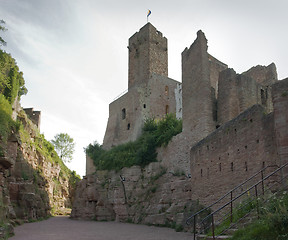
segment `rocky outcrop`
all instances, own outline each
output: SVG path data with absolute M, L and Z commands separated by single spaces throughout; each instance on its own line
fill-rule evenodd
M 199 208 L 197 202 L 191 200 L 191 180 L 181 172 L 167 172 L 158 161 L 150 164 L 143 169 L 137 166 L 129 168 L 125 168 L 118 172 L 110 171 L 96 171 L 96 173 L 87 176 L 78 184 L 71 215 L 72 218 L 80 219 L 99 220 L 111 220 L 140 223 L 181 228 L 185 227 L 185 222 L 187 215 Z
M 2 151 L 0 158 L 0 239 L 4 238 L 7 234 L 10 234 L 13 229 L 10 224 L 14 225 L 21 221 L 26 221 L 37 220 L 48 217 L 52 213 L 67 213 L 71 207 L 71 193 L 73 189 L 70 184 L 72 176 L 71 172 L 55 154 L 54 150 L 50 148 L 49 153 L 49 142 L 39 132 L 37 126 L 30 121 L 24 111 L 21 111 L 16 118 L 21 122 L 18 131 L 12 129 L 7 142 L 0 141 Z

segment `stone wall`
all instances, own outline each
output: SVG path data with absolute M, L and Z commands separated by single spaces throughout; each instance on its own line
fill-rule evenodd
M 227 69 L 221 72 L 219 76 L 218 91 L 217 115 L 218 125 L 221 125 L 226 122 L 238 116 L 239 114 L 255 104 L 260 104 L 265 107 L 265 111 L 268 113 L 273 111 L 272 99 L 271 94 L 271 85 L 277 81 L 277 76 L 276 67 L 274 63 L 273 63 L 266 67 L 264 66 L 257 66 L 252 68 L 246 72 L 241 74 L 237 74 L 233 69 Z
M 163 117 L 168 113 L 176 113 L 181 114 L 181 106 L 179 103 L 176 107 L 176 97 L 178 93 L 176 90 L 179 89 L 179 83 L 172 79 L 156 74 L 152 74 L 150 79 L 146 83 L 130 88 L 128 92 L 113 102 L 109 106 L 109 117 L 103 142 L 103 146 L 106 150 L 113 146 L 129 142 L 130 141 L 134 141 L 141 135 L 144 122 L 147 118 L 154 118 L 158 119 Z
M 214 97 L 211 90 L 210 73 L 210 65 L 207 50 L 207 39 L 202 31 L 198 31 L 196 39 L 189 49 L 186 48 L 182 53 L 182 85 L 183 93 L 182 97 L 183 111 L 183 132 L 188 132 L 194 136 L 195 143 L 212 132 L 215 128 L 215 123 L 213 120 L 213 107 L 215 99 L 215 94 Z
M 167 38 L 163 37 L 161 32 L 157 31 L 157 30 L 151 23 L 147 23 L 144 27 L 141 28 L 139 32 L 135 33 L 129 40 L 129 44 L 128 48 L 129 52 L 129 66 L 128 87 L 129 89 L 134 86 L 147 82 L 151 77 L 153 73 L 164 76 L 168 77 L 168 59 Z
M 196 39 L 189 49 L 185 49 L 182 54 L 182 89 L 179 83 L 164 76 L 152 74 L 150 79 L 144 84 L 136 87 L 135 80 L 129 78 L 129 84 L 135 85 L 129 89 L 127 94 L 110 104 L 109 120 L 104 140 L 104 147 L 108 147 L 135 139 L 139 136 L 143 120 L 147 117 L 160 117 L 168 112 L 177 113 L 181 106 L 178 93 L 182 92 L 182 108 L 183 132 L 172 138 L 168 146 L 157 149 L 158 157 L 158 162 L 148 165 L 144 170 L 136 166 L 128 169 L 122 169 L 119 173 L 111 172 L 98 172 L 88 176 L 79 184 L 73 209 L 72 217 L 98 220 L 111 219 L 143 223 L 162 224 L 167 221 L 179 224 L 185 219 L 185 212 L 189 214 L 195 210 L 198 201 L 204 205 L 208 205 L 264 167 L 270 166 L 266 172 L 272 171 L 276 165 L 287 163 L 288 151 L 288 104 L 288 79 L 277 82 L 276 66 L 272 64 L 266 67 L 262 66 L 254 67 L 240 75 L 207 53 L 207 41 L 203 32 L 199 31 Z M 128 122 L 131 129 L 135 128 L 132 133 L 127 131 Z M 123 118 L 123 109 L 125 109 L 125 118 Z M 142 67 L 147 67 L 146 61 Z M 163 69 L 160 63 L 159 70 Z
M 273 63 L 271 63 L 271 64 L 266 67 L 267 66 L 256 65 L 258 66 L 253 67 L 247 71 L 241 74 L 247 75 L 246 76 L 250 77 L 263 86 L 268 86 L 273 84 L 277 82 L 278 79 L 277 74 L 276 65 Z
M 288 78 L 285 79 L 281 81 L 280 81 L 272 86 L 272 91 L 274 110 L 274 115 L 275 121 L 274 119 L 275 127 L 275 133 L 277 141 L 277 147 L 280 160 L 281 164 L 285 164 L 288 160 Z
M 34 111 L 34 109 L 32 108 L 26 108 L 24 109 L 23 109 L 32 122 L 39 128 L 37 129 L 40 129 L 41 117 L 41 111 Z
M 202 204 L 206 205 L 215 201 L 227 192 L 266 166 L 271 165 L 279 164 L 277 153 L 276 142 L 274 134 L 274 128 L 273 113 L 266 115 L 263 107 L 259 105 L 255 105 L 231 121 L 223 125 L 210 135 L 199 142 L 199 143 L 192 147 L 190 155 L 191 159 L 191 170 L 193 189 L 193 198 L 199 199 Z
M 189 214 L 199 208 L 199 204 L 191 200 L 191 180 L 180 172 L 167 172 L 165 168 L 159 163 L 151 163 L 143 169 L 137 166 L 122 169 L 120 172 L 96 171 L 95 174 L 86 176 L 78 185 L 72 212 L 71 217 L 76 219 L 103 220 L 108 220 L 125 221 L 137 223 L 151 224 L 174 227 L 178 226 L 185 227 L 185 221 Z

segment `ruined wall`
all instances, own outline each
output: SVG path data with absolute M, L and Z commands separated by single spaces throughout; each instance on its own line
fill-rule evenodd
M 142 123 L 142 112 L 145 112 L 144 104 L 140 104 L 141 100 L 139 97 L 140 95 L 145 94 L 138 91 L 136 87 L 130 89 L 127 93 L 119 98 L 113 102 L 109 104 L 109 117 L 105 134 L 103 142 L 103 148 L 108 149 L 116 145 L 130 141 L 136 140 L 136 139 L 140 134 Z
M 37 129 L 40 129 L 41 117 L 41 111 L 34 111 L 34 109 L 32 108 L 26 108 L 24 109 L 23 109 L 32 122 L 39 128 Z
M 273 111 L 272 97 L 271 92 L 271 85 L 277 81 L 277 76 L 276 67 L 274 63 L 273 63 L 268 66 L 259 66 L 253 67 L 247 71 L 241 74 L 237 74 L 233 69 L 227 69 L 221 72 L 219 76 L 218 89 L 217 115 L 218 125 L 221 125 L 226 122 L 234 118 L 247 109 L 255 104 L 260 104 L 264 107 L 266 112 L 269 113 Z
M 185 221 L 189 214 L 199 208 L 199 204 L 191 200 L 191 183 L 189 178 L 179 172 L 177 173 L 167 172 L 158 162 L 150 164 L 143 169 L 137 166 L 122 169 L 120 172 L 116 173 L 112 171 L 97 171 L 95 174 L 86 176 L 78 185 L 75 199 L 71 216 L 72 218 L 81 219 L 107 220 L 128 221 L 138 223 L 151 224 L 174 227 L 178 226 L 185 227 Z
M 96 168 L 94 164 L 93 159 L 91 159 L 86 153 L 86 175 L 88 175 L 93 174 L 96 170 Z
M 247 76 L 250 77 L 263 86 L 268 86 L 273 84 L 277 82 L 278 79 L 277 74 L 276 65 L 273 63 L 271 63 L 271 64 L 266 67 L 267 66 L 256 65 L 258 66 L 253 67 L 247 71 L 242 73 L 242 74 Z
M 161 32 L 157 31 L 157 30 L 151 23 L 147 23 L 144 27 L 141 28 L 139 32 L 135 33 L 129 40 L 129 44 L 128 48 L 129 52 L 129 68 L 128 85 L 128 89 L 136 85 L 146 82 L 151 78 L 151 74 L 154 73 L 168 77 L 168 63 L 167 42 L 167 38 L 163 37 Z
M 211 86 L 214 90 L 215 92 L 215 97 L 217 100 L 218 96 L 218 89 L 219 73 L 226 69 L 227 69 L 228 66 L 220 61 L 214 57 L 212 55 L 208 54 L 208 58 L 210 65 L 209 67 L 210 71 L 210 82 Z
M 144 118 L 153 116 L 157 118 L 171 112 L 183 117 L 183 131 L 172 139 L 166 147 L 157 148 L 158 162 L 150 164 L 142 169 L 137 166 L 125 168 L 118 172 L 97 171 L 83 179 L 78 186 L 73 207 L 72 217 L 85 219 L 130 221 L 136 223 L 145 223 L 161 225 L 185 225 L 186 217 L 196 211 L 200 203 L 207 206 L 264 167 L 271 166 L 265 170 L 265 175 L 287 161 L 288 153 L 288 78 L 277 83 L 276 65 L 257 66 L 241 74 L 237 74 L 207 52 L 207 41 L 203 33 L 199 31 L 196 39 L 189 49 L 185 49 L 182 54 L 182 85 L 160 73 L 164 68 L 160 63 L 158 75 L 149 71 L 148 56 L 149 50 L 137 53 L 136 49 L 142 49 L 146 43 L 142 43 L 136 35 L 131 38 L 137 46 L 129 56 L 129 92 L 110 105 L 109 119 L 104 141 L 104 147 L 115 145 L 135 139 L 139 136 Z M 133 133 L 127 131 L 128 122 Z M 141 80 L 146 82 L 141 85 L 136 76 Z M 143 33 L 152 27 L 148 25 Z M 253 184 L 249 182 L 243 189 Z M 125 118 L 123 118 L 123 109 L 125 109 Z M 156 67 L 157 60 L 152 65 Z M 91 173 L 91 167 L 87 173 Z M 161 52 L 158 48 L 160 58 Z
M 274 124 L 273 113 L 266 115 L 263 107 L 259 105 L 255 105 L 231 121 L 226 123 L 210 135 L 191 148 L 191 171 L 193 187 L 193 198 L 199 199 L 204 205 L 209 204 L 216 200 L 221 196 L 266 166 L 271 165 L 279 164 L 277 153 L 276 140 L 274 134 Z
M 150 79 L 147 82 L 129 89 L 127 93 L 116 100 L 109 105 L 109 117 L 103 142 L 103 146 L 106 150 L 118 144 L 126 143 L 130 141 L 134 141 L 141 135 L 142 129 L 145 119 L 154 117 L 157 118 L 161 118 L 168 113 L 176 113 L 176 103 L 175 90 L 179 84 L 177 81 L 157 74 L 152 74 Z M 181 106 L 178 105 L 178 112 L 181 111 Z
M 211 90 L 210 73 L 210 65 L 207 50 L 207 41 L 203 32 L 198 30 L 197 38 L 188 50 L 187 47 L 182 53 L 182 82 L 183 96 L 182 100 L 183 106 L 183 132 L 188 132 L 193 135 L 195 143 L 210 133 L 215 129 L 215 123 L 213 120 L 213 107 L 215 100 L 215 94 L 214 97 Z
M 281 81 L 280 81 L 272 86 L 273 101 L 274 109 L 274 115 L 275 121 L 274 119 L 275 129 L 275 136 L 276 134 L 278 152 L 281 164 L 285 164 L 288 160 L 288 78 L 285 79 Z
M 182 84 L 181 88 L 182 96 L 182 110 L 183 128 L 181 133 L 171 139 L 167 147 L 158 148 L 158 160 L 161 161 L 164 166 L 173 171 L 183 171 L 186 175 L 190 173 L 190 148 L 213 131 L 216 127 L 216 91 L 218 88 L 218 77 L 220 72 L 227 68 L 227 65 L 221 62 L 212 56 L 207 51 L 207 41 L 202 31 L 197 32 L 197 38 L 189 49 L 185 49 L 182 54 Z

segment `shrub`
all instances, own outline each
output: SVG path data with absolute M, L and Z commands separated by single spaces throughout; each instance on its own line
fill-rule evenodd
M 116 146 L 109 150 L 105 150 L 96 142 L 93 144 L 89 144 L 85 151 L 87 155 L 93 159 L 95 167 L 99 170 L 114 170 L 118 171 L 124 167 L 130 167 L 134 165 L 138 165 L 143 167 L 152 162 L 157 161 L 157 155 L 156 148 L 162 146 L 167 146 L 172 137 L 176 135 L 182 131 L 182 121 L 177 119 L 174 114 L 167 114 L 166 117 L 158 121 L 157 122 L 154 118 L 150 118 L 145 121 L 144 126 L 142 130 L 142 134 L 136 141 Z
M 8 101 L 12 104 L 18 95 L 19 97 L 27 93 L 27 89 L 24 85 L 25 83 L 22 72 L 20 72 L 15 60 L 10 55 L 5 52 L 1 50 L 0 51 L 0 94 L 3 94 Z
M 5 144 L 7 141 L 7 139 L 11 133 L 12 129 L 16 129 L 16 122 L 11 119 L 12 109 L 11 105 L 5 97 L 1 94 L 0 95 L 0 137 Z

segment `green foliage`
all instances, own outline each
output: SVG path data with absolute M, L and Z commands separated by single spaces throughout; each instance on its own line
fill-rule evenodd
M 73 157 L 74 149 L 75 146 L 74 139 L 70 137 L 67 133 L 61 133 L 54 136 L 54 140 L 51 140 L 51 141 L 54 146 L 56 151 L 60 157 L 64 162 L 71 162 Z
M 143 167 L 152 162 L 157 161 L 157 155 L 156 148 L 162 146 L 167 146 L 172 137 L 176 135 L 182 131 L 182 121 L 177 119 L 173 114 L 168 114 L 165 118 L 158 121 L 154 119 L 147 119 L 144 124 L 143 130 L 143 134 L 136 141 L 116 146 L 111 149 L 107 151 L 103 149 L 96 141 L 94 144 L 89 144 L 85 151 L 87 155 L 93 159 L 95 165 L 98 170 L 114 170 L 118 171 L 124 167 L 130 167 L 134 165 L 138 165 Z
M 80 180 L 80 178 L 74 171 L 74 173 L 70 171 L 70 170 L 59 157 L 57 153 L 54 148 L 53 144 L 47 140 L 45 138 L 44 134 L 40 134 L 37 128 L 35 130 L 35 136 L 33 142 L 29 133 L 29 129 L 33 129 L 31 121 L 27 119 L 26 115 L 22 112 L 18 117 L 21 121 L 19 129 L 19 133 L 22 143 L 26 145 L 31 148 L 33 148 L 46 159 L 54 165 L 54 164 L 58 164 L 59 165 L 61 169 L 60 173 L 62 177 L 70 180 L 70 177 L 72 182 L 76 182 L 76 179 Z M 37 174 L 39 173 L 41 176 L 41 169 L 39 169 Z M 22 122 L 25 122 L 25 124 L 22 124 Z
M 73 170 L 70 175 L 69 181 L 70 187 L 74 189 L 76 188 L 76 184 L 80 181 L 80 176 Z
M 0 95 L 0 141 L 1 139 L 3 144 L 7 143 L 7 139 L 11 133 L 11 131 L 15 130 L 17 125 L 16 122 L 11 119 L 12 109 L 11 105 L 5 97 L 1 94 Z M 1 149 L 2 155 L 4 150 L 2 149 L 2 151 Z
M 23 77 L 23 73 L 19 71 L 19 69 L 14 59 L 10 55 L 5 52 L 1 50 L 0 51 L 0 94 L 3 94 L 8 101 L 9 101 L 12 105 L 15 100 L 17 96 L 21 96 L 27 94 L 27 88 L 23 85 L 25 85 L 25 82 Z
M 0 20 L 0 31 L 4 31 L 3 32 L 8 30 L 3 26 L 5 23 L 5 21 L 4 20 Z M 5 46 L 6 44 L 5 40 L 0 36 L 0 46 Z
M 281 196 L 275 196 L 269 200 L 265 203 L 262 202 L 258 203 L 262 206 L 260 209 L 260 220 L 256 220 L 246 228 L 238 230 L 232 237 L 233 240 L 244 240 L 248 239 L 259 240 L 269 240 L 274 239 L 281 240 L 288 239 L 288 195 L 285 191 Z

